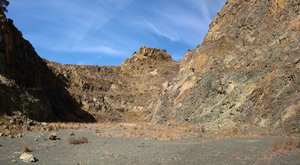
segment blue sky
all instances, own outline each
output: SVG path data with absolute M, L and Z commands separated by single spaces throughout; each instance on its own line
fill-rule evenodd
M 23 37 L 31 42 L 38 54 L 42 57 L 48 60 L 66 64 L 116 65 L 120 65 L 123 61 L 129 57 L 142 46 L 165 49 L 172 55 L 173 59 L 180 61 L 186 53 L 188 49 L 194 49 L 197 45 L 201 43 L 207 32 L 211 22 L 224 5 L 227 0 L 10 0 L 7 17 L 13 19 L 16 27 L 23 33 Z

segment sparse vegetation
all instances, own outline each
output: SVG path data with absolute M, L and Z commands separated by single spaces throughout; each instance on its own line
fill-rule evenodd
M 69 138 L 68 140 L 69 144 L 76 145 L 87 143 L 88 143 L 88 139 L 86 137 L 82 137 L 80 138 Z
M 9 4 L 9 1 L 5 0 L 0 0 L 0 9 L 2 13 L 7 12 L 7 8 Z
M 166 53 L 168 51 L 166 49 L 162 49 L 162 51 Z
M 105 151 L 103 152 L 102 153 L 102 154 L 109 157 L 113 157 L 115 155 L 109 151 Z
M 21 142 L 23 147 L 23 152 L 30 152 L 31 151 L 28 146 L 26 142 L 24 140 Z
M 293 140 L 289 140 L 285 142 L 281 141 L 277 142 L 274 142 L 273 148 L 272 150 L 280 154 L 284 153 L 285 151 L 289 151 L 289 152 L 293 150 L 296 146 L 297 147 L 295 142 Z M 298 143 L 299 146 L 300 142 L 300 140 Z

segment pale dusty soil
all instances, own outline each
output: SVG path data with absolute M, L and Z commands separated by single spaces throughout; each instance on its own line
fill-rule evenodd
M 272 164 L 270 165 L 282 164 L 293 165 L 300 164 L 300 148 L 295 145 L 291 151 L 287 149 L 280 153 L 272 149 L 275 142 L 293 140 L 297 145 L 300 140 L 296 138 L 270 137 L 221 138 L 209 137 L 205 135 L 205 137 L 189 136 L 182 139 L 178 139 L 167 141 L 152 140 L 146 137 L 129 138 L 113 137 L 103 137 L 95 134 L 95 128 L 81 128 L 77 130 L 71 129 L 66 129 L 57 131 L 43 132 L 27 132 L 24 137 L 10 139 L 3 137 L 0 138 L 0 164 L 26 164 L 19 158 L 23 149 L 21 142 L 24 139 L 32 151 L 31 153 L 39 160 L 31 164 L 75 164 L 143 164 L 206 164 Z M 86 137 L 88 140 L 88 144 L 72 145 L 67 142 L 70 137 Z M 61 140 L 46 140 L 49 134 L 55 132 Z M 70 132 L 74 132 L 74 136 L 70 136 Z M 12 160 L 16 160 L 18 163 L 12 163 Z

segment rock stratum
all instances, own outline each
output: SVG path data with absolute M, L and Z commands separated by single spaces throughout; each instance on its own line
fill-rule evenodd
M 181 62 L 174 61 L 169 54 L 164 51 L 143 46 L 120 66 L 63 65 L 40 58 L 36 53 L 30 43 L 22 38 L 22 34 L 13 25 L 11 20 L 1 19 L 0 62 L 0 107 L 2 115 L 9 115 L 14 111 L 20 111 L 35 120 L 42 121 L 113 121 L 144 121 L 160 124 L 168 122 L 197 124 L 206 128 L 208 132 L 252 134 L 267 133 L 299 133 L 300 123 L 300 94 L 299 90 L 300 82 L 300 0 L 228 0 L 223 8 L 210 25 L 209 30 L 201 46 L 193 50 L 189 50 Z
M 178 75 L 168 88 L 166 88 L 167 92 L 160 95 L 161 102 L 153 113 L 152 122 L 161 122 L 165 119 L 179 122 L 204 123 L 209 130 L 235 132 L 259 132 L 263 130 L 273 132 L 299 132 L 300 124 L 300 95 L 299 91 L 300 43 L 300 0 L 228 0 L 223 8 L 210 25 L 209 31 L 200 47 L 187 53 L 182 61 Z
M 152 108 L 156 103 L 162 88 L 162 84 L 172 80 L 176 75 L 179 69 L 180 62 L 174 61 L 171 57 L 171 55 L 158 49 L 150 48 L 143 46 L 139 51 L 134 53 L 131 57 L 123 62 L 121 66 L 102 66 L 80 65 L 63 65 L 54 62 L 46 61 L 47 65 L 52 69 L 56 76 L 66 80 L 68 86 L 68 90 L 84 110 L 93 114 L 98 121 L 131 121 L 144 120 L 149 121 L 151 120 Z

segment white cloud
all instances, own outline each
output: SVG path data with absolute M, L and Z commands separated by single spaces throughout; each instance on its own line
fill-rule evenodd
M 79 65 L 86 65 L 88 63 L 85 61 L 80 61 L 76 64 Z
M 157 45 L 161 44 L 169 49 L 173 48 L 179 51 L 174 53 L 179 60 L 182 49 L 175 46 L 182 45 L 183 49 L 189 49 L 194 47 L 201 42 L 207 32 L 209 24 L 214 16 L 213 13 L 227 0 L 188 0 L 184 1 L 174 0 L 153 0 L 149 1 L 137 0 L 96 0 L 90 1 L 76 0 L 62 0 L 58 1 L 50 0 L 18 0 L 16 1 L 11 1 L 8 14 L 12 13 L 14 21 L 17 26 L 23 33 L 25 38 L 29 40 L 37 50 L 41 50 L 50 56 L 54 53 L 61 52 L 61 58 L 65 55 L 69 55 L 73 53 L 97 53 L 92 58 L 96 59 L 100 57 L 104 60 L 109 56 L 125 57 L 129 56 L 141 46 Z M 162 37 L 166 39 L 161 40 Z M 10 7 L 13 7 L 11 11 Z
M 134 23 L 139 26 L 141 28 L 147 29 L 152 32 L 160 36 L 166 37 L 167 38 L 172 41 L 178 41 L 179 39 L 178 35 L 170 28 L 167 26 L 158 22 L 154 21 L 150 21 L 145 17 L 141 16 L 140 18 L 142 19 L 138 20 L 135 20 L 138 22 Z
M 64 48 L 63 51 L 72 52 L 76 52 L 93 53 L 102 53 L 112 55 L 121 55 L 122 53 L 122 51 L 120 51 L 111 47 L 103 46 L 102 45 L 98 46 L 85 46 L 79 45 L 81 46 L 78 46 L 70 48 Z

